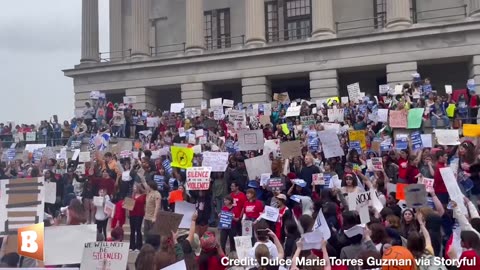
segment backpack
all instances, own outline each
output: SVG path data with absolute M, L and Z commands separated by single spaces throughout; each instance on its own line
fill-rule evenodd
M 447 268 L 443 265 L 439 264 L 440 260 L 435 261 L 435 256 L 431 255 L 425 255 L 420 258 L 420 262 L 421 262 L 418 266 L 418 270 L 447 270 Z

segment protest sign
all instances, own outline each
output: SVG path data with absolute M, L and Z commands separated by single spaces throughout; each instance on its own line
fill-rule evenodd
M 26 141 L 29 142 L 36 141 L 36 132 L 26 132 Z
M 211 108 L 216 107 L 221 107 L 223 106 L 222 99 L 223 98 L 216 98 L 214 99 L 210 99 L 210 106 Z
M 264 137 L 263 130 L 241 130 L 238 134 L 238 139 L 240 151 L 256 150 L 260 150 L 263 149 L 264 143 Z
M 274 93 L 273 100 L 277 101 L 283 104 L 289 103 L 290 101 L 288 92 L 284 92 L 280 93 Z
M 426 191 L 427 192 L 429 193 L 434 191 L 433 187 L 434 179 L 430 178 L 423 177 L 423 184 L 425 185 Z
M 100 95 L 100 92 L 98 91 L 91 91 L 90 94 L 90 99 L 95 100 L 99 99 Z
M 271 174 L 269 173 L 263 173 L 262 175 L 261 173 L 260 179 L 260 183 L 259 183 L 261 187 L 264 187 L 268 185 Z
M 411 184 L 407 186 L 405 191 L 406 199 L 405 198 L 408 207 L 411 208 L 419 208 L 425 206 L 427 202 L 427 195 L 425 185 L 421 184 Z
M 381 122 L 385 123 L 388 122 L 388 116 L 389 110 L 387 109 L 378 109 L 377 112 L 377 122 Z
M 187 169 L 187 173 L 186 182 L 187 190 L 208 190 L 210 185 L 210 181 L 211 169 L 210 167 L 193 167 Z
M 260 217 L 268 221 L 275 222 L 277 222 L 279 217 L 279 209 L 274 207 L 269 206 L 265 206 L 263 214 Z
M 463 124 L 463 136 L 468 137 L 480 137 L 480 125 L 478 124 Z
M 314 230 L 314 231 L 303 234 L 301 239 L 302 245 L 302 250 L 307 250 L 316 249 L 318 250 L 322 248 L 322 241 L 324 240 L 323 231 L 321 230 Z
M 405 192 L 405 188 L 409 185 L 407 184 L 401 183 L 397 183 L 396 186 L 396 199 L 399 200 L 405 200 L 406 197 Z
M 363 150 L 367 150 L 366 139 L 365 131 L 363 130 L 350 130 L 349 132 L 348 130 L 349 140 L 350 141 L 359 141 Z
M 233 108 L 234 106 L 234 101 L 229 99 L 224 99 L 223 102 L 223 106 L 226 107 Z
M 123 242 L 92 242 L 90 243 L 85 243 L 82 257 L 81 266 L 80 270 L 85 270 L 98 269 L 107 270 L 126 269 L 128 260 L 129 247 L 129 243 Z
M 410 129 L 416 129 L 421 127 L 423 119 L 424 108 L 413 108 L 409 110 L 408 111 L 408 123 L 407 128 Z
M 280 150 L 283 158 L 292 158 L 297 156 L 301 156 L 302 154 L 301 150 L 302 146 L 300 141 L 290 141 L 286 142 L 282 142 L 280 145 Z
M 455 201 L 462 212 L 463 214 L 468 215 L 468 212 L 466 208 L 463 200 L 464 196 L 460 189 L 458 185 L 457 180 L 451 167 L 445 167 L 439 169 L 444 183 L 446 187 L 451 200 Z
M 291 106 L 290 108 L 289 106 L 286 112 L 285 117 L 296 117 L 300 115 L 301 110 L 301 106 Z
M 234 216 L 233 213 L 225 211 L 221 211 L 219 218 L 219 222 L 218 227 L 220 229 L 230 229 L 231 227 Z
M 318 134 L 319 138 L 321 142 L 323 151 L 325 158 L 337 157 L 344 156 L 344 151 L 342 147 L 340 146 L 340 142 L 336 133 L 334 130 L 325 130 L 323 131 L 319 131 Z
M 242 236 L 235 236 L 234 239 L 235 243 L 235 247 L 237 254 L 238 259 L 242 260 L 243 259 L 247 258 L 248 256 L 249 251 L 252 249 L 252 241 L 251 236 L 246 236 L 242 234 Z
M 372 163 L 374 171 L 383 171 L 383 162 L 381 157 L 372 157 Z
M 90 160 L 90 152 L 79 152 L 78 158 L 79 156 L 79 162 L 89 162 Z
M 249 180 L 253 180 L 257 178 L 257 177 L 260 178 L 262 173 L 271 173 L 271 161 L 268 156 L 264 155 L 263 155 L 261 156 L 260 156 L 248 159 L 245 160 L 245 164 L 247 171 L 249 179 Z
M 395 143 L 395 148 L 399 150 L 403 150 L 408 149 L 408 135 L 406 134 L 396 134 Z
M 154 233 L 159 234 L 162 236 L 170 236 L 172 231 L 177 231 L 182 220 L 183 216 L 183 214 L 174 213 L 165 211 L 159 211 L 155 222 L 150 232 Z
M 316 121 L 314 116 L 312 115 L 308 116 L 300 116 L 300 121 L 303 127 L 306 128 L 311 127 L 309 126 L 315 125 Z
M 427 148 L 431 148 L 433 147 L 432 138 L 432 134 L 420 134 L 421 137 L 422 147 Z
M 237 121 L 241 122 L 246 121 L 245 113 L 244 111 L 236 110 L 231 110 L 228 112 L 229 120 L 230 122 Z
M 412 149 L 415 151 L 420 149 L 423 148 L 422 140 L 421 135 L 419 131 L 415 131 L 410 134 L 411 139 Z
M 170 112 L 175 113 L 181 113 L 182 109 L 184 109 L 184 103 L 171 103 L 170 108 Z
M 171 151 L 172 159 L 171 166 L 185 169 L 189 168 L 193 166 L 193 159 L 194 153 L 193 149 L 188 148 L 184 147 L 171 146 Z
M 337 133 L 339 133 L 340 129 L 340 124 L 336 123 L 322 123 L 322 125 L 324 128 L 324 130 L 333 130 Z
M 82 261 L 83 253 L 86 243 L 96 242 L 97 232 L 96 225 L 76 225 L 58 226 L 44 227 L 44 250 L 49 252 L 45 252 L 44 263 L 46 265 L 80 264 Z
M 349 102 L 349 97 L 341 97 L 341 103 L 344 104 L 348 104 Z
M 333 109 L 329 109 L 327 110 L 328 122 L 344 122 L 344 109 L 340 109 L 334 108 Z
M 445 90 L 446 94 L 452 94 L 453 90 L 452 85 L 445 85 Z
M 179 201 L 175 203 L 175 213 L 182 214 L 183 216 L 179 225 L 179 228 L 190 228 L 191 223 L 192 221 L 192 217 L 196 210 L 195 204 L 187 202 L 181 201 Z
M 387 84 L 383 84 L 385 85 L 379 85 L 379 94 L 387 94 L 389 92 L 390 88 L 391 87 Z
M 360 141 L 350 141 L 349 146 L 350 151 L 351 149 L 355 149 L 358 154 L 362 153 L 362 150 Z
M 356 193 L 351 193 L 347 196 L 348 200 L 349 210 L 352 211 L 356 211 L 358 212 L 360 216 L 361 224 L 366 224 L 370 222 L 370 218 L 368 208 L 369 205 L 371 200 L 371 193 L 369 192 L 354 192 Z
M 278 177 L 274 177 L 276 178 L 270 178 L 268 184 L 267 188 L 268 190 L 272 190 L 274 189 L 279 190 L 283 189 L 284 185 L 285 185 L 282 179 L 283 178 Z
M 313 174 L 312 177 L 312 183 L 315 185 L 325 185 L 325 180 L 323 174 L 324 173 L 319 173 L 317 174 Z
M 161 269 L 162 270 L 187 270 L 186 264 L 185 260 L 181 260 L 177 262 Z
M 251 237 L 253 232 L 252 233 L 253 227 L 253 221 L 244 219 L 241 223 L 242 225 L 242 236 L 247 236 Z
M 359 100 L 360 98 L 360 86 L 358 82 L 353 84 L 347 85 L 348 95 L 350 100 L 355 102 Z
M 125 197 L 122 204 L 122 208 L 127 210 L 132 211 L 135 205 L 135 200 L 131 198 L 127 197 Z
M 105 214 L 109 217 L 113 218 L 115 211 L 115 204 L 109 200 L 107 200 L 105 201 L 104 210 Z
M 48 203 L 53 204 L 56 202 L 56 198 L 57 184 L 53 182 L 46 182 L 44 183 L 45 187 L 45 203 Z
M 212 172 L 225 172 L 226 169 L 228 165 L 228 157 L 229 153 L 227 152 L 203 152 L 203 156 L 202 165 L 204 167 L 210 167 L 212 168 Z
M 389 113 L 389 126 L 392 128 L 407 128 L 407 112 L 404 110 L 394 111 L 396 110 L 390 110 Z
M 450 129 L 452 130 L 444 129 L 436 129 L 435 131 L 435 135 L 437 139 L 438 144 L 443 145 L 458 145 L 460 144 L 459 133 L 458 129 Z

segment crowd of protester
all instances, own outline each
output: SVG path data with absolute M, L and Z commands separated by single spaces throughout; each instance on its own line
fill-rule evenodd
M 405 84 L 400 95 L 369 96 L 357 102 L 353 101 L 346 104 L 334 100 L 319 105 L 302 100 L 300 116 L 314 115 L 315 123 L 308 126 L 301 126 L 300 117 L 285 117 L 289 102 L 274 102 L 268 124 L 259 124 L 259 117 L 265 114 L 261 105 L 255 115 L 246 117 L 248 129 L 262 129 L 265 139 L 285 141 L 297 140 L 302 142 L 302 156 L 284 157 L 262 151 L 239 151 L 235 125 L 227 118 L 213 121 L 214 113 L 204 110 L 192 117 L 182 114 L 162 114 L 134 110 L 129 106 L 98 102 L 93 107 L 88 102 L 82 116 L 71 122 L 45 121 L 38 127 L 0 125 L 1 135 L 36 129 L 51 147 L 61 138 L 66 145 L 90 133 L 107 132 L 119 137 L 138 138 L 139 131 L 152 130 L 151 139 L 139 149 L 137 156 L 122 157 L 117 153 L 92 152 L 92 161 L 85 163 L 85 173 L 77 173 L 78 159 L 66 163 L 66 173 L 60 170 L 60 160 L 44 159 L 34 163 L 30 160 L 14 160 L 0 165 L 0 179 L 43 176 L 45 181 L 57 183 L 57 201 L 53 204 L 46 204 L 45 210 L 50 223 L 55 226 L 66 214 L 69 225 L 96 223 L 100 240 L 123 241 L 123 224 L 130 222 L 130 249 L 139 251 L 135 266 L 142 270 L 162 269 L 184 259 L 187 269 L 213 270 L 236 267 L 222 265 L 222 258 L 237 259 L 234 237 L 242 234 L 242 220 L 254 220 L 252 246 L 247 258 L 294 259 L 290 269 L 377 269 L 381 258 L 389 258 L 393 251 L 412 262 L 412 266 L 398 269 L 448 269 L 446 265 L 416 266 L 415 259 L 456 258 L 476 259 L 480 265 L 480 219 L 477 211 L 480 201 L 480 145 L 474 140 L 465 140 L 457 146 L 436 145 L 414 151 L 410 141 L 408 149 L 396 149 L 395 144 L 385 151 L 375 152 L 370 148 L 375 137 L 393 137 L 393 128 L 368 116 L 378 109 L 402 110 L 425 108 L 424 120 L 430 120 L 433 128 L 437 128 L 437 120 L 442 119 L 445 128 L 459 129 L 465 123 L 475 124 L 480 103 L 472 82 L 467 83 L 467 92 L 454 99 L 448 94 L 442 96 L 433 89 L 428 79 L 421 80 L 417 73 L 410 84 Z M 202 146 L 202 151 L 225 151 L 230 153 L 226 171 L 212 173 L 209 191 L 186 190 L 186 170 L 171 166 L 171 154 L 155 157 L 152 153 L 175 144 L 190 144 L 184 133 L 193 133 L 202 128 L 209 136 L 223 138 L 222 142 L 210 140 Z M 186 233 L 172 232 L 171 237 L 163 237 L 151 231 L 160 211 L 174 211 L 175 203 L 180 201 L 192 202 L 197 207 L 189 229 Z M 344 120 L 337 134 L 345 155 L 326 159 L 320 141 L 312 134 L 324 129 L 323 124 L 328 122 L 328 108 L 344 108 Z M 428 193 L 429 205 L 414 210 L 397 201 L 395 191 L 386 191 L 389 184 L 421 184 L 423 178 L 434 178 L 433 190 Z M 274 190 L 260 184 L 260 179 L 249 179 L 244 160 L 265 154 L 270 154 L 272 178 L 282 178 L 284 186 Z M 370 222 L 362 227 L 359 214 L 349 210 L 347 199 L 350 194 L 372 190 L 384 207 L 380 212 L 370 208 Z M 454 159 L 459 159 L 455 172 L 459 186 L 464 194 L 468 215 L 461 212 L 458 205 L 450 200 L 440 169 L 449 166 Z M 304 234 L 318 230 L 318 216 L 324 216 L 331 234 L 317 249 L 304 249 Z M 312 260 L 330 257 L 357 260 L 375 257 L 377 263 L 354 266 L 346 263 L 311 266 L 300 265 L 300 257 Z M 349 145 L 348 130 L 365 130 L 367 150 L 359 152 Z M 318 173 L 336 175 L 342 181 L 341 188 L 316 185 L 311 178 Z M 109 218 L 102 205 L 95 205 L 93 198 L 99 196 L 118 205 L 107 229 Z M 218 225 L 221 210 L 233 213 L 231 229 L 209 230 Z M 279 208 L 279 221 L 271 222 L 260 218 L 266 205 Z M 383 169 L 379 172 L 368 169 L 367 160 L 373 157 L 382 157 Z M 452 248 L 455 228 L 460 228 L 461 250 Z M 145 118 L 156 115 L 161 117 L 157 127 L 147 128 Z M 126 196 L 136 201 L 133 210 L 127 211 L 121 207 Z M 202 166 L 202 153 L 196 153 L 193 162 L 193 166 Z M 251 269 L 279 269 L 279 266 L 259 264 Z M 6 254 L 1 260 L 5 266 L 13 259 L 16 254 Z M 479 269 L 476 265 L 456 265 L 459 270 Z M 287 131 L 281 124 L 287 124 Z

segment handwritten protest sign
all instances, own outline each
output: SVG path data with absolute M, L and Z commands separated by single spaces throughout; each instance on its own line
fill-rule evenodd
M 135 104 L 136 102 L 136 96 L 124 96 L 123 99 L 124 104 Z
M 127 210 L 132 211 L 135 205 L 135 200 L 131 198 L 127 197 L 125 197 L 122 204 L 122 208 Z
M 408 111 L 408 123 L 407 128 L 409 129 L 413 129 L 420 128 L 422 124 L 424 110 L 426 109 L 422 108 L 413 108 L 409 110 Z
M 264 155 L 256 157 L 247 159 L 245 161 L 246 170 L 247 168 L 248 179 L 253 180 L 257 178 L 257 177 L 260 178 L 262 173 L 271 173 L 271 161 L 268 156 Z
M 347 87 L 349 98 L 352 101 L 358 101 L 360 98 L 360 86 L 358 82 L 357 83 L 351 84 L 347 86 Z
M 53 182 L 44 182 L 45 190 L 45 203 L 48 203 L 53 204 L 56 202 L 56 198 L 57 184 Z
M 363 150 L 367 150 L 366 139 L 365 131 L 363 130 L 350 130 L 348 133 L 349 137 L 349 141 L 359 141 L 361 146 Z
M 260 217 L 264 219 L 269 221 L 276 222 L 278 221 L 279 213 L 279 209 L 274 207 L 269 206 L 265 206 L 264 211 L 264 212 Z
M 228 107 L 233 108 L 234 106 L 234 101 L 229 99 L 224 99 L 223 101 L 223 105 L 224 107 Z
M 175 213 L 182 214 L 183 216 L 181 221 L 179 225 L 179 228 L 185 228 L 189 229 L 191 225 L 192 221 L 192 217 L 196 210 L 195 204 L 183 201 L 179 201 L 175 202 Z
M 90 152 L 79 152 L 78 158 L 79 156 L 79 162 L 89 162 L 90 160 Z
M 423 184 L 425 185 L 426 191 L 427 192 L 429 193 L 434 191 L 433 188 L 434 179 L 430 178 L 423 177 Z
M 460 144 L 459 133 L 458 129 L 453 129 L 449 130 L 445 129 L 436 129 L 435 131 L 435 135 L 437 139 L 438 144 L 443 145 L 458 145 Z
M 175 113 L 180 113 L 184 107 L 184 103 L 171 103 L 170 108 L 170 112 Z
M 350 193 L 347 198 L 348 198 L 348 203 L 350 212 L 351 211 L 356 211 L 359 213 L 361 222 L 362 224 L 366 224 L 370 222 L 370 218 L 368 208 L 369 205 L 371 200 L 371 193 L 369 192 L 357 192 L 355 193 Z
M 251 234 L 250 236 L 246 236 L 242 234 L 242 236 L 238 236 L 234 237 L 235 245 L 236 250 L 238 259 L 240 259 L 240 260 L 248 257 L 248 254 L 249 252 L 252 248 L 252 243 Z
M 230 229 L 232 224 L 233 218 L 234 217 L 233 213 L 225 211 L 221 211 L 219 219 L 219 223 L 218 228 L 221 229 Z
M 187 190 L 208 190 L 210 185 L 210 181 L 211 169 L 210 167 L 193 167 L 187 169 L 187 175 L 186 182 Z
M 273 100 L 277 101 L 283 104 L 289 103 L 290 101 L 288 92 L 284 92 L 280 93 L 274 93 Z
M 202 165 L 204 167 L 210 167 L 212 168 L 212 172 L 225 172 L 226 169 L 228 165 L 228 157 L 229 153 L 227 152 L 203 152 L 203 156 Z
M 342 147 L 340 146 L 340 142 L 336 133 L 334 130 L 325 130 L 323 131 L 319 131 L 318 134 L 319 138 L 321 142 L 323 151 L 325 158 L 337 157 L 344 156 L 344 151 Z
M 407 206 L 411 208 L 419 208 L 425 206 L 427 202 L 427 196 L 425 185 L 419 184 L 411 184 L 407 186 L 405 191 L 406 199 Z
M 384 122 L 382 123 L 388 122 L 388 116 L 389 110 L 387 109 L 378 109 L 377 112 L 377 122 Z
M 286 112 L 285 117 L 296 117 L 300 115 L 301 110 L 301 106 L 292 106 L 288 108 Z
M 263 149 L 264 143 L 264 137 L 263 130 L 243 130 L 239 131 L 238 136 L 239 147 L 241 151 L 255 150 L 259 150 Z
M 389 126 L 392 128 L 407 128 L 407 112 L 404 110 L 394 111 L 396 110 L 391 110 L 389 113 Z
M 126 269 L 128 259 L 129 247 L 129 243 L 123 242 L 95 242 L 91 243 L 85 243 L 85 247 L 83 251 L 81 266 L 80 270 L 85 270 L 98 269 L 107 270 Z
M 389 92 L 390 88 L 391 87 L 387 84 L 383 84 L 385 85 L 379 85 L 379 93 L 382 94 L 387 94 Z
M 284 142 L 280 144 L 280 149 L 282 156 L 282 157 L 287 158 L 295 157 L 297 156 L 301 156 L 302 154 L 301 150 L 302 146 L 300 141 L 287 141 L 289 142 Z
M 26 140 L 27 142 L 36 141 L 36 132 L 26 132 Z
M 152 229 L 151 230 L 152 233 L 160 234 L 162 236 L 170 236 L 172 231 L 177 231 L 182 220 L 183 216 L 183 214 L 174 213 L 165 211 L 161 211 L 157 213 L 157 218 Z
M 109 217 L 111 217 L 113 218 L 115 210 L 115 204 L 109 200 L 107 200 L 105 201 L 104 210 L 105 214 Z
M 421 137 L 422 147 L 427 148 L 431 148 L 433 147 L 432 138 L 432 134 L 420 134 Z
M 327 112 L 329 122 L 335 122 L 335 121 L 339 122 L 343 122 L 344 120 L 344 109 L 337 109 L 333 108 L 335 109 L 328 109 Z

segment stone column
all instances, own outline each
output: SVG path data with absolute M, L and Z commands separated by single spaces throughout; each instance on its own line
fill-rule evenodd
M 181 98 L 186 108 L 200 108 L 202 100 L 209 100 L 211 97 L 209 92 L 207 91 L 206 86 L 204 83 L 200 82 L 201 83 L 192 83 L 182 84 L 181 87 Z
M 333 97 L 339 95 L 338 79 L 337 70 L 322 70 L 318 71 L 310 72 L 310 96 L 311 100 L 313 100 Z
M 474 79 L 476 87 L 475 88 L 477 92 L 477 94 L 480 94 L 480 55 L 474 55 L 471 60 L 470 63 L 470 72 L 469 77 L 470 79 Z M 465 82 L 465 86 L 466 84 L 468 82 Z
M 81 55 L 81 63 L 90 63 L 99 61 L 99 33 L 98 0 L 82 0 L 82 32 Z
M 245 0 L 246 38 L 246 46 L 250 48 L 258 47 L 262 47 L 266 45 L 265 32 L 265 5 L 264 0 Z
M 468 5 L 469 11 L 469 15 L 470 17 L 479 18 L 480 16 L 480 0 L 470 0 L 469 3 L 469 7 Z
M 269 80 L 265 77 L 252 77 L 250 78 L 246 78 L 242 79 L 242 103 L 246 104 L 272 102 L 272 93 L 270 84 Z
M 387 0 L 387 18 L 386 29 L 402 29 L 410 27 L 412 24 L 411 11 L 410 0 Z
M 417 62 L 405 62 L 401 63 L 397 63 L 389 64 L 386 66 L 387 76 L 387 84 L 389 84 L 391 88 L 393 88 L 398 84 L 411 83 L 413 78 L 412 75 L 413 74 L 417 72 Z
M 146 88 L 142 87 L 140 88 L 136 88 L 126 89 L 125 94 L 125 96 L 135 96 L 136 98 L 136 103 L 133 104 L 133 108 L 137 110 L 156 110 L 154 94 L 151 89 Z
M 140 57 L 149 56 L 150 54 L 149 42 L 150 28 L 149 16 L 150 12 L 150 0 L 132 0 L 133 9 L 133 19 L 132 17 L 133 25 L 132 52 L 132 57 Z
M 312 0 L 312 39 L 318 39 L 327 36 L 331 36 L 335 34 L 334 18 L 333 13 L 333 0 Z
M 186 55 L 199 54 L 203 53 L 205 47 L 204 34 L 204 19 L 203 0 L 187 0 L 186 3 Z
M 124 57 L 123 47 L 122 32 L 122 1 L 114 0 L 109 0 L 109 12 L 110 32 L 109 30 L 110 38 L 110 61 L 121 61 Z

